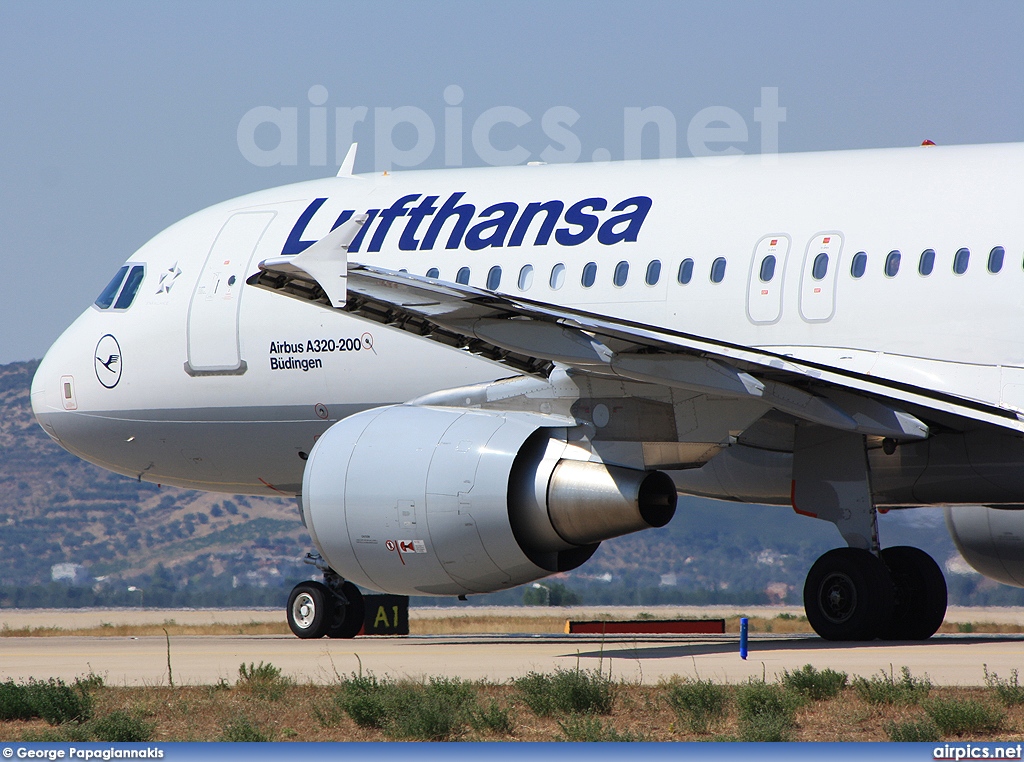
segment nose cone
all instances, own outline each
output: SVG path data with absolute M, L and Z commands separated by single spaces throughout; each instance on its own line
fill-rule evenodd
M 54 358 L 63 337 L 60 338 L 47 352 L 38 367 L 32 379 L 30 397 L 33 413 L 38 423 L 51 438 L 60 443 L 55 424 L 58 414 L 65 412 L 65 405 L 62 401 L 61 374 L 58 368 L 58 362 Z M 74 401 L 74 382 L 70 379 L 68 391 L 69 404 Z

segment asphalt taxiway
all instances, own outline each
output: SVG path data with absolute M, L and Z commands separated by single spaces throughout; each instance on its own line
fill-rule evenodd
M 502 681 L 534 671 L 599 667 L 616 678 L 649 683 L 675 675 L 706 678 L 737 683 L 752 677 L 773 676 L 809 663 L 820 669 L 828 667 L 863 677 L 907 666 L 915 676 L 927 674 L 936 685 L 982 685 L 984 666 L 1004 677 L 1024 662 L 1024 635 L 939 635 L 924 643 L 827 643 L 814 636 L 764 635 L 752 638 L 747 661 L 739 659 L 737 636 L 679 636 L 605 637 L 565 635 L 440 636 L 370 637 L 347 640 L 302 640 L 289 636 L 171 636 L 170 659 L 175 684 L 213 684 L 222 679 L 234 683 L 240 663 L 270 662 L 300 682 L 329 683 L 361 669 L 380 676 L 405 677 L 445 676 Z M 168 652 L 165 637 L 0 637 L 0 680 L 57 677 L 67 680 L 93 671 L 114 685 L 167 685 Z

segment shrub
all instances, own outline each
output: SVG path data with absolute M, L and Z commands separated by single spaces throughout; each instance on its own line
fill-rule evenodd
M 781 682 L 784 688 L 808 699 L 819 700 L 835 697 L 847 686 L 848 673 L 835 671 L 829 668 L 819 671 L 809 663 L 801 668 L 792 672 L 784 669 Z
M 371 674 L 364 676 L 353 675 L 351 679 L 342 682 L 336 699 L 339 706 L 359 727 L 383 728 L 387 722 L 390 684 L 386 682 L 382 684 Z
M 1002 709 L 984 703 L 962 699 L 950 698 L 924 702 L 924 709 L 940 732 L 945 735 L 959 735 L 999 731 L 1007 715 Z
M 497 702 L 492 700 L 486 709 L 479 710 L 475 713 L 471 721 L 472 726 L 478 730 L 487 730 L 505 735 L 512 735 L 514 731 L 514 723 L 511 717 L 511 711 L 507 708 L 502 708 Z
M 926 717 L 919 720 L 904 721 L 899 723 L 890 721 L 885 724 L 884 729 L 891 742 L 931 742 L 939 740 L 940 734 L 934 722 L 930 718 Z
M 74 682 L 74 686 L 83 692 L 90 693 L 105 686 L 104 677 L 91 672 L 83 677 L 77 677 Z
M 437 741 L 446 740 L 460 736 L 470 724 L 481 721 L 477 703 L 476 690 L 473 685 L 457 678 L 431 678 L 427 684 L 379 680 L 371 674 L 354 676 L 342 683 L 336 698 L 337 705 L 360 726 L 382 729 L 389 737 Z M 334 718 L 330 713 L 320 710 L 317 715 L 322 724 L 329 724 Z M 491 720 L 501 723 L 492 713 Z
M 563 734 L 556 737 L 556 741 L 579 742 L 634 742 L 644 740 L 629 732 L 619 733 L 611 724 L 605 725 L 596 717 L 578 715 L 574 714 L 569 716 L 566 720 L 557 722 Z
M 238 686 L 248 690 L 254 695 L 260 698 L 272 700 L 279 700 L 291 684 L 291 680 L 282 676 L 282 670 L 269 663 L 261 662 L 258 666 L 251 663 L 247 667 L 245 663 L 240 664 L 239 671 Z
M 258 666 L 251 662 L 247 667 L 244 662 L 239 665 L 239 682 L 243 682 L 247 684 L 276 682 L 281 678 L 282 670 L 269 663 L 260 662 Z
M 222 733 L 219 740 L 226 742 L 268 742 L 272 740 L 271 735 L 261 730 L 245 715 L 237 715 L 230 718 L 222 727 Z
M 1007 707 L 1018 705 L 1024 703 L 1024 686 L 1018 685 L 1018 669 L 1011 670 L 1009 679 L 1000 679 L 996 673 L 988 673 L 987 665 L 983 665 L 986 685 L 993 690 L 1000 701 Z
M 25 686 L 28 699 L 36 714 L 51 725 L 58 725 L 71 722 L 85 722 L 92 716 L 92 697 L 78 682 L 75 686 L 69 686 L 60 679 L 52 678 L 45 682 L 32 680 Z
M 10 679 L 0 684 L 0 720 L 25 720 L 38 716 L 30 700 L 26 686 L 16 684 Z
M 26 742 L 45 743 L 81 743 L 93 740 L 85 724 L 69 723 L 62 725 L 35 730 L 30 730 L 24 733 L 21 740 Z
M 476 692 L 471 685 L 457 678 L 438 678 L 430 678 L 429 684 L 402 683 L 396 684 L 392 693 L 389 721 L 385 726 L 385 733 L 392 737 L 434 741 L 445 741 L 460 736 L 470 722 L 476 709 Z
M 780 686 L 752 680 L 746 684 L 738 686 L 736 690 L 736 700 L 739 716 L 739 732 L 741 741 L 762 742 L 777 742 L 790 740 L 790 732 L 794 725 L 797 700 Z
M 909 668 L 904 666 L 901 670 L 901 677 L 896 680 L 891 668 L 889 675 L 882 670 L 878 676 L 874 676 L 869 679 L 858 677 L 854 679 L 853 686 L 860 697 L 868 703 L 877 704 L 917 704 L 929 695 L 932 685 L 928 677 L 916 678 L 911 675 Z
M 557 713 L 570 714 L 609 714 L 614 703 L 615 685 L 598 670 L 567 670 L 557 669 L 553 674 L 531 673 L 514 681 L 514 685 L 526 704 L 537 716 L 549 716 Z
M 697 680 L 680 682 L 670 685 L 665 699 L 676 715 L 679 722 L 685 722 L 692 732 L 701 734 L 709 732 L 710 723 L 725 716 L 729 701 L 728 690 L 725 686 L 716 684 L 709 680 Z
M 146 723 L 139 714 L 121 710 L 116 710 L 107 715 L 97 718 L 89 723 L 88 731 L 97 741 L 110 742 L 146 742 L 152 739 L 155 723 Z

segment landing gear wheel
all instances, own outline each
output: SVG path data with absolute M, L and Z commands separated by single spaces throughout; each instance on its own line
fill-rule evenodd
M 804 605 L 809 622 L 817 634 L 827 640 L 870 640 L 882 634 L 893 613 L 895 597 L 893 584 L 883 562 L 868 551 L 854 548 L 838 548 L 823 554 L 813 565 L 807 576 L 804 588 Z
M 331 625 L 326 632 L 329 638 L 353 638 L 358 634 L 364 623 L 365 605 L 362 594 L 352 582 L 347 581 L 342 584 L 341 591 L 349 601 L 348 605 L 337 602 L 335 616 Z
M 907 546 L 897 546 L 881 550 L 881 559 L 888 569 L 895 588 L 896 604 L 892 617 L 882 636 L 887 639 L 898 640 L 924 640 L 930 638 L 942 624 L 947 606 L 947 587 L 941 570 L 935 561 L 926 553 L 918 548 Z
M 287 606 L 287 618 L 290 629 L 298 637 L 304 639 L 314 639 L 322 637 L 326 634 L 333 620 L 336 598 L 324 584 L 312 580 L 296 585 L 290 593 Z

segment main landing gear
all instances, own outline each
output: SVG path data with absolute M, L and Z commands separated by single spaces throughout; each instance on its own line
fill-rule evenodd
M 882 549 L 879 557 L 869 551 L 857 548 L 840 548 L 829 551 L 818 559 L 808 573 L 804 588 L 804 606 L 809 621 L 816 633 L 826 640 L 870 640 L 876 638 L 895 640 L 923 640 L 935 633 L 944 619 L 947 597 L 945 580 L 936 562 L 920 549 L 905 546 Z
M 824 639 L 861 641 L 879 638 L 894 640 L 924 640 L 936 632 L 943 621 L 947 603 L 947 590 L 943 574 L 934 560 L 922 550 L 904 545 L 879 550 L 876 511 L 872 502 L 864 437 L 813 425 L 798 425 L 793 468 L 793 507 L 798 512 L 835 523 L 849 547 L 833 549 L 818 558 L 807 575 L 803 595 L 806 614 L 814 631 Z
M 289 596 L 287 607 L 287 618 L 290 629 L 298 637 L 304 639 L 315 639 L 325 636 L 333 638 L 353 638 L 362 628 L 364 621 L 364 601 L 361 593 L 353 583 L 344 580 L 328 567 L 324 572 L 326 584 L 315 581 L 302 582 L 295 586 Z

